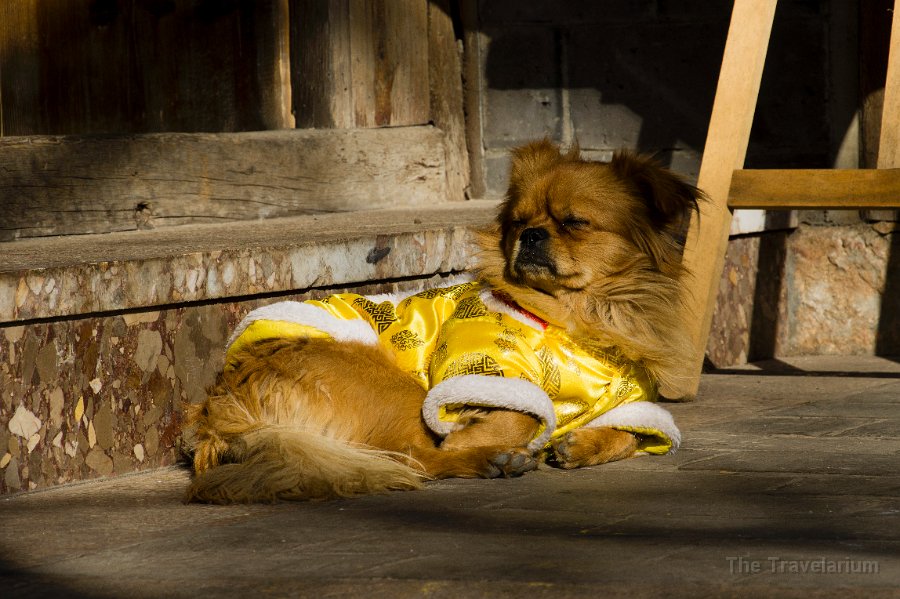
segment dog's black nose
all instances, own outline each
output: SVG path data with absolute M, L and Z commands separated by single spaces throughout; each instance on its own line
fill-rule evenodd
M 549 232 L 543 228 L 526 228 L 520 235 L 519 242 L 526 247 L 532 247 L 549 238 Z

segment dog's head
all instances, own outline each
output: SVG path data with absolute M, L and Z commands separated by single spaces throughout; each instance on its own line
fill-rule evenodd
M 577 149 L 564 154 L 546 139 L 514 150 L 507 198 L 500 210 L 496 235 L 504 260 L 504 280 L 558 297 L 561 293 L 588 292 L 596 284 L 635 268 L 650 269 L 675 277 L 680 273 L 681 248 L 679 238 L 697 204 L 700 192 L 673 173 L 660 167 L 650 158 L 625 152 L 616 153 L 610 163 L 592 162 L 580 159 Z
M 647 157 L 619 151 L 608 164 L 583 160 L 576 149 L 565 154 L 547 140 L 530 144 L 514 150 L 507 198 L 501 206 L 496 224 L 481 236 L 480 275 L 485 281 L 540 317 L 565 328 L 577 338 L 606 347 L 617 347 L 625 357 L 643 363 L 664 388 L 667 398 L 685 394 L 679 387 L 685 379 L 683 357 L 693 351 L 677 308 L 682 299 L 682 238 L 703 193 Z

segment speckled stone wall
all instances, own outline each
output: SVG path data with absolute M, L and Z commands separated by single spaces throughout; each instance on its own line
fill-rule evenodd
M 790 274 L 787 303 L 785 343 L 779 348 L 780 355 L 843 354 L 859 354 L 900 355 L 900 231 L 895 230 L 895 223 L 882 222 L 877 224 L 836 227 L 800 227 L 790 237 L 786 271 Z
M 707 348 L 708 359 L 716 367 L 744 364 L 750 361 L 772 357 L 783 343 L 787 286 L 783 284 L 785 277 L 785 255 L 788 232 L 779 231 L 764 234 L 734 238 L 729 244 Z
M 359 214 L 343 213 L 272 219 L 262 226 L 255 221 L 232 222 L 221 225 L 191 225 L 158 230 L 34 239 L 2 244 L 0 258 L 0 323 L 77 316 L 84 314 L 265 294 L 463 270 L 471 260 L 472 229 L 489 223 L 496 211 L 495 203 L 479 203 L 473 208 L 436 208 L 420 219 L 415 211 L 373 211 Z
M 719 368 L 777 356 L 840 354 L 900 355 L 900 233 L 892 222 L 843 226 L 801 226 L 797 229 L 736 238 L 730 242 L 707 350 L 710 362 Z
M 250 310 L 275 299 L 205 304 L 0 328 L 0 486 L 0 494 L 41 488 L 72 481 L 120 474 L 175 463 L 180 451 L 182 403 L 199 401 L 222 365 L 224 345 L 233 327 Z M 365 293 L 412 291 L 445 280 L 438 277 L 352 288 Z M 327 293 L 320 291 L 277 299 L 301 299 Z

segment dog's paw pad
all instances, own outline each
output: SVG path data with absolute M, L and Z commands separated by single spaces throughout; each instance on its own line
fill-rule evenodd
M 576 446 L 571 432 L 552 442 L 552 452 L 548 462 L 552 465 L 562 468 L 574 468 L 580 466 L 581 456 L 576 456 Z
M 514 449 L 516 450 L 505 451 L 494 455 L 489 461 L 489 465 L 498 472 L 491 478 L 500 477 L 513 477 L 520 476 L 529 471 L 534 470 L 537 466 L 537 461 L 530 453 L 523 449 Z
M 627 458 L 633 456 L 638 447 L 638 439 L 631 433 L 610 428 L 583 428 L 568 433 L 552 442 L 552 454 L 547 463 L 566 469 L 602 464 Z

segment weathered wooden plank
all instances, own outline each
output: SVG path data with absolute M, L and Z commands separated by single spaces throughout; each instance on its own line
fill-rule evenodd
M 690 289 L 681 317 L 695 344 L 695 354 L 690 357 L 690 373 L 692 377 L 679 392 L 690 394 L 696 393 L 708 338 L 730 230 L 731 214 L 727 204 L 733 172 L 743 167 L 777 0 L 735 0 L 697 186 L 708 194 L 710 201 L 702 203 L 700 218 L 693 221 L 686 243 L 684 263 L 692 274 Z
M 295 130 L 217 134 L 159 134 L 95 137 L 17 137 L 0 139 L 0 240 L 49 235 L 96 233 L 192 223 L 430 204 L 448 198 L 443 133 L 434 127 L 400 127 L 385 129 L 330 130 Z
M 39 86 L 36 80 L 40 69 L 39 56 L 39 40 L 38 25 L 33 4 L 35 0 L 30 2 L 16 1 L 0 2 L 0 136 L 20 134 L 20 132 L 39 132 L 39 112 L 37 108 L 40 104 Z
M 483 79 L 481 50 L 486 46 L 486 34 L 480 30 L 478 14 L 478 0 L 459 0 L 459 7 L 464 30 L 464 99 L 466 119 L 466 140 L 469 165 L 469 196 L 475 198 L 484 198 L 486 191 L 483 126 L 481 101 L 484 93 L 482 86 Z
M 256 84 L 252 88 L 259 91 L 258 111 L 261 129 L 277 129 L 292 128 L 296 125 L 292 110 L 292 93 L 290 77 L 290 54 L 289 33 L 290 29 L 289 8 L 289 0 L 272 0 L 268 2 L 255 3 L 256 9 L 261 14 L 253 21 L 256 44 L 256 58 L 255 65 L 249 65 L 256 78 Z
M 292 81 L 298 127 L 374 127 L 424 124 L 430 121 L 428 74 L 427 0 L 290 0 L 291 42 L 293 60 Z
M 359 127 L 388 126 L 421 124 L 429 122 L 428 9 L 426 0 L 395 0 L 388 2 L 377 0 L 350 0 L 351 31 L 360 33 L 360 38 L 351 38 L 351 77 L 354 100 L 355 125 Z
M 85 0 L 4 0 L 0 5 L 0 115 L 4 135 L 126 133 L 169 131 L 239 131 L 293 127 L 288 76 L 287 0 L 264 2 L 211 2 L 204 0 L 173 0 L 169 2 L 96 2 Z
M 354 126 L 349 62 L 350 49 L 349 5 L 347 0 L 290 0 L 290 30 L 292 98 L 297 127 L 349 128 Z
M 900 168 L 887 169 L 854 169 L 734 170 L 728 201 L 729 207 L 733 209 L 831 209 L 891 208 L 900 207 Z
M 469 178 L 469 166 L 466 145 L 466 127 L 463 103 L 462 70 L 459 50 L 453 26 L 452 6 L 450 0 L 431 0 L 428 9 L 429 72 L 431 113 L 434 124 L 445 132 L 447 151 L 447 165 L 449 194 L 452 199 L 464 200 Z

